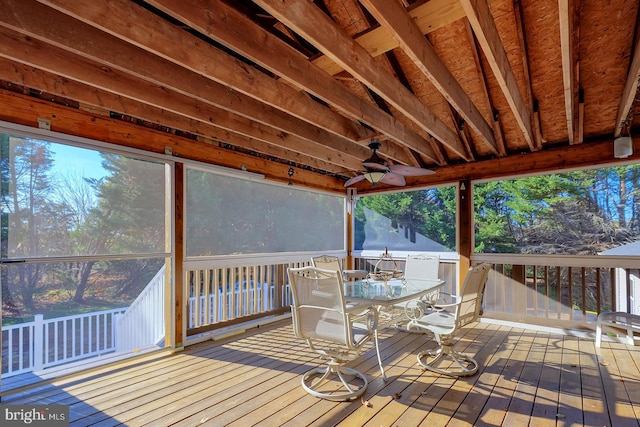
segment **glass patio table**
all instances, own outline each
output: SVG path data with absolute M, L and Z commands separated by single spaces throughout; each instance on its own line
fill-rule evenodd
M 382 364 L 378 343 L 378 330 L 409 319 L 404 310 L 399 308 L 402 304 L 421 299 L 430 294 L 434 294 L 445 285 L 445 280 L 425 280 L 413 279 L 407 280 L 400 278 L 393 278 L 385 280 L 364 279 L 344 283 L 345 297 L 347 303 L 375 307 L 378 314 L 378 322 L 374 332 L 375 336 L 377 356 L 383 378 L 386 382 L 387 378 Z
M 381 280 L 365 279 L 347 282 L 344 283 L 345 293 L 345 297 L 348 302 L 355 303 L 364 303 L 382 307 L 395 305 L 421 298 L 440 289 L 445 284 L 445 280 L 429 280 L 393 278 L 386 280 Z

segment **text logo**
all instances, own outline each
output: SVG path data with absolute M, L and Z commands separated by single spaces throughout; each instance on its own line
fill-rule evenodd
M 0 405 L 0 423 L 3 427 L 24 426 L 69 427 L 69 409 L 68 405 Z

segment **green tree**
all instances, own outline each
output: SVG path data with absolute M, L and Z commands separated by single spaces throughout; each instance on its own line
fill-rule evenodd
M 57 224 L 64 219 L 61 213 L 65 211 L 64 207 L 51 201 L 49 197 L 52 190 L 52 180 L 50 174 L 53 162 L 49 143 L 33 139 L 2 135 L 2 188 L 3 240 L 3 258 L 28 258 L 55 255 L 59 247 L 58 241 L 65 237 L 59 235 L 60 230 Z M 14 285 L 23 305 L 29 310 L 35 309 L 34 295 L 37 291 L 46 268 L 36 264 L 23 264 L 11 269 L 13 277 L 5 277 L 5 281 Z M 3 290 L 11 295 L 9 289 Z M 3 291 L 3 302 L 6 300 Z
M 378 194 L 360 198 L 356 207 L 354 231 L 356 248 L 362 248 L 365 239 L 377 238 L 372 236 L 365 236 L 364 228 L 366 221 L 365 207 L 390 221 L 392 229 L 397 229 L 401 228 L 405 230 L 409 241 L 415 241 L 415 236 L 419 234 L 428 238 L 452 250 L 455 249 L 456 239 L 456 203 L 454 186 L 433 189 L 405 192 Z M 384 242 L 384 235 L 389 232 L 383 223 L 372 231 L 378 235 L 377 240 Z
M 164 252 L 165 226 L 165 177 L 163 164 L 139 160 L 115 154 L 102 153 L 103 160 L 102 165 L 109 175 L 102 179 L 91 179 L 87 181 L 97 194 L 97 205 L 81 216 L 86 220 L 80 224 L 73 234 L 73 240 L 77 254 L 90 255 L 136 254 Z M 137 279 L 140 272 L 147 270 L 139 262 L 115 263 L 103 262 L 99 263 L 102 269 L 110 269 L 110 275 L 122 274 L 128 284 L 142 283 Z M 92 283 L 90 279 L 97 264 L 96 261 L 86 261 L 78 264 L 78 284 L 73 297 L 75 302 L 82 303 L 87 289 Z M 127 292 L 126 286 L 119 291 Z M 161 260 L 151 261 L 160 264 Z
M 566 254 L 595 254 L 608 248 L 636 240 L 639 233 L 628 226 L 636 223 L 635 200 L 638 191 L 637 180 L 638 166 L 622 166 L 516 179 L 479 184 L 474 186 L 476 237 L 476 250 L 480 252 Z

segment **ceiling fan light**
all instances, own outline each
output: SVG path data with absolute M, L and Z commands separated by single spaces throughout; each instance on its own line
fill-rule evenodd
M 364 175 L 365 179 L 370 182 L 372 186 L 376 186 L 384 176 L 385 176 L 386 172 L 378 171 L 368 171 L 364 173 Z

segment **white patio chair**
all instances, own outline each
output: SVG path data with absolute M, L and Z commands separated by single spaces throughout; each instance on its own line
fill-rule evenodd
M 471 267 L 465 279 L 460 296 L 448 296 L 455 301 L 449 304 L 438 304 L 439 311 L 427 314 L 418 319 L 412 321 L 413 325 L 433 334 L 438 344 L 438 349 L 420 352 L 417 356 L 418 363 L 428 370 L 445 375 L 456 376 L 466 376 L 475 374 L 478 369 L 478 364 L 474 358 L 453 349 L 455 338 L 461 327 L 476 321 L 479 316 L 484 289 L 492 264 L 484 263 Z M 449 367 L 438 367 L 444 356 L 450 357 L 453 362 Z
M 319 256 L 310 258 L 312 266 L 323 269 L 340 272 L 343 280 L 352 280 L 363 279 L 367 277 L 368 271 L 364 270 L 352 269 L 343 270 L 338 257 L 334 256 L 324 255 Z
M 288 268 L 289 282 L 293 297 L 292 313 L 294 334 L 298 337 L 305 339 L 310 348 L 327 360 L 327 366 L 312 369 L 304 374 L 301 381 L 303 389 L 315 397 L 336 401 L 346 401 L 357 398 L 365 392 L 368 382 L 364 374 L 354 369 L 345 367 L 345 363 L 358 357 L 365 343 L 373 337 L 378 352 L 376 334 L 377 312 L 374 307 L 346 307 L 342 278 L 337 271 L 325 270 L 314 267 Z
M 434 281 L 439 279 L 439 273 L 440 257 L 436 255 L 417 254 L 419 255 L 408 255 L 405 264 L 404 274 L 402 278 L 404 283 L 410 283 L 414 287 L 418 287 L 422 281 Z M 410 301 L 404 305 L 404 309 L 406 316 L 411 320 L 422 317 L 426 312 L 431 311 L 433 303 L 437 302 L 439 295 L 439 289 L 424 296 L 422 299 Z

